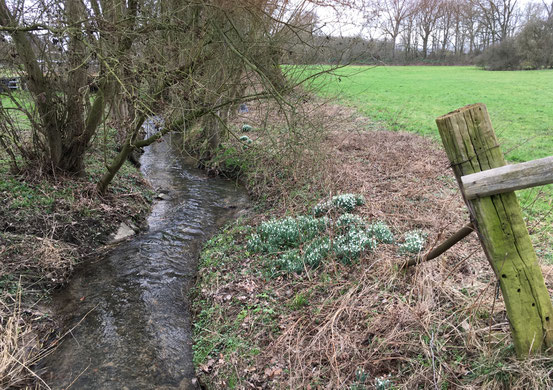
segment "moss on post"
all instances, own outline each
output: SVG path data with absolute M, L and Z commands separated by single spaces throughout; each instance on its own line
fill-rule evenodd
M 545 347 L 553 346 L 553 306 L 525 224 L 519 204 L 514 192 L 469 200 L 465 199 L 487 257 L 499 281 L 511 327 L 515 348 L 518 356 L 523 357 L 540 351 Z M 493 130 L 486 107 L 482 104 L 474 104 L 435 119 L 446 151 L 458 182 L 461 187 L 461 176 L 499 167 L 506 164 Z

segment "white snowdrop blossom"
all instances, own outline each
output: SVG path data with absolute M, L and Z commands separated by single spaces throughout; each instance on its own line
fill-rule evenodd
M 400 253 L 404 253 L 419 254 L 423 249 L 426 243 L 426 234 L 418 230 L 414 231 L 408 232 L 404 234 L 404 242 L 399 245 L 399 249 Z
M 351 212 L 358 206 L 365 204 L 365 200 L 362 195 L 347 193 L 349 194 L 343 194 L 332 197 L 331 199 L 320 203 L 316 205 L 313 209 L 313 215 L 318 216 L 323 215 L 331 210 L 335 210 L 347 212 Z

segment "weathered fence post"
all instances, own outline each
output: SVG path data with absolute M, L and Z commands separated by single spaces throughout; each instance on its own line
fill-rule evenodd
M 553 345 L 553 306 L 525 224 L 519 204 L 514 191 L 502 194 L 468 199 L 463 195 L 487 257 L 499 281 L 506 307 L 517 355 L 523 357 Z M 486 107 L 481 103 L 462 108 L 436 119 L 437 125 L 448 157 L 458 182 L 462 190 L 462 176 L 506 165 L 504 158 L 496 139 Z

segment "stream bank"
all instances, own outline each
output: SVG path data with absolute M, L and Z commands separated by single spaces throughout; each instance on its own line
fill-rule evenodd
M 243 211 L 247 203 L 247 194 L 233 182 L 218 178 L 209 178 L 190 161 L 180 158 L 170 142 L 165 141 L 151 145 L 142 156 L 142 171 L 154 188 L 163 190 L 164 198 L 155 203 L 151 215 L 147 218 L 148 230 L 122 243 L 109 253 L 89 262 L 78 269 L 68 287 L 53 296 L 55 315 L 64 319 L 66 335 L 60 345 L 42 363 L 47 372 L 42 378 L 54 388 L 63 388 L 72 383 L 73 388 L 86 389 L 120 388 L 124 389 L 185 388 L 192 385 L 195 376 L 192 361 L 190 318 L 188 314 L 188 291 L 195 278 L 197 258 L 203 242 L 227 221 Z
M 99 196 L 96 191 L 96 180 L 105 170 L 104 162 L 115 156 L 115 137 L 98 137 L 94 139 L 86 156 L 86 173 L 82 176 L 52 175 L 37 166 L 28 166 L 18 173 L 11 172 L 4 154 L 0 151 L 0 256 L 0 343 L 6 353 L 0 363 L 0 389 L 34 388 L 42 383 L 30 370 L 48 349 L 57 336 L 60 325 L 58 319 L 52 316 L 48 307 L 51 292 L 67 284 L 78 264 L 86 262 L 90 257 L 106 252 L 106 244 L 123 221 L 137 230 L 143 228 L 146 217 L 150 213 L 153 192 L 138 170 L 128 162 L 123 165 L 104 196 Z
M 275 171 L 276 164 L 253 162 L 249 168 L 250 175 L 265 192 L 284 189 L 273 197 L 260 197 L 256 216 L 230 225 L 207 243 L 201 255 L 200 270 L 193 303 L 196 373 L 205 389 L 375 389 L 384 390 L 426 388 L 457 389 L 533 389 L 552 388 L 553 359 L 544 354 L 523 362 L 515 356 L 502 296 L 496 293 L 495 278 L 475 235 L 470 236 L 436 259 L 405 270 L 399 268 L 413 254 L 399 250 L 408 243 L 408 233 L 417 232 L 426 237 L 423 253 L 450 236 L 468 221 L 467 212 L 444 152 L 431 140 L 409 133 L 358 129 L 359 121 L 343 120 L 337 131 L 330 132 L 318 149 L 331 158 L 318 165 L 312 164 L 309 176 L 303 174 L 297 159 L 290 159 L 295 169 Z M 363 251 L 357 260 L 345 262 L 330 252 L 315 265 L 310 256 L 333 231 L 335 242 L 340 242 L 337 216 L 331 213 L 327 217 L 337 220 L 334 227 L 312 237 L 311 232 L 293 228 L 316 215 L 316 206 L 325 204 L 339 194 L 359 194 L 366 201 L 346 218 L 368 229 L 375 223 L 386 223 L 394 239 Z M 553 266 L 543 261 L 542 267 L 549 289 L 553 286 Z M 247 135 L 257 144 L 264 142 L 262 129 L 255 129 Z M 280 238 L 289 247 L 273 249 Z M 258 180 L 263 167 L 268 167 L 266 176 Z M 306 241 L 294 242 L 303 233 Z M 255 123 L 255 118 L 243 118 L 248 123 Z

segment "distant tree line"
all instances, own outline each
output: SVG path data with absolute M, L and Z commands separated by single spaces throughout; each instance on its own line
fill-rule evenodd
M 510 37 L 491 47 L 476 59 L 477 64 L 489 70 L 516 70 L 553 68 L 553 18 L 550 13 L 549 18 L 534 18 L 524 25 L 520 32 L 514 36 Z
M 521 5 L 520 0 L 376 0 L 362 4 L 365 25 L 362 33 L 355 37 L 339 37 L 323 34 L 317 27 L 317 15 L 305 16 L 306 25 L 310 20 L 315 28 L 304 30 L 304 34 L 298 37 L 298 44 L 290 53 L 289 62 L 342 64 L 349 63 L 372 64 L 377 63 L 400 64 L 478 64 L 490 69 L 534 69 L 552 66 L 553 40 L 552 22 L 553 3 L 548 0 Z

